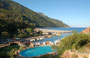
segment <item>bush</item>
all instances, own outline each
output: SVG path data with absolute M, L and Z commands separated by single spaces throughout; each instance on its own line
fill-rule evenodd
M 14 52 L 19 49 L 19 46 L 17 45 L 11 45 L 11 46 L 0 48 L 0 58 L 13 58 Z
M 0 52 L 0 58 L 10 58 L 10 55 L 7 53 Z
M 76 49 L 77 50 L 81 48 L 87 44 L 90 43 L 90 34 L 76 33 L 71 34 L 73 35 L 68 36 L 61 40 L 58 47 L 57 46 L 57 51 L 59 55 L 59 56 L 63 54 L 64 52 L 64 51 L 72 49 Z
M 3 38 L 8 38 L 9 36 L 8 32 L 1 32 L 2 39 Z

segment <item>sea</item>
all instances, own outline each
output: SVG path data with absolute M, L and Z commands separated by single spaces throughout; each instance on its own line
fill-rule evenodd
M 36 41 L 36 42 L 40 42 L 41 43 L 47 41 L 56 42 L 54 41 L 60 40 L 67 36 L 71 35 L 73 33 L 63 33 L 65 34 L 61 34 L 61 36 L 54 36 L 50 38 L 44 38 L 46 39 Z M 77 27 L 69 28 L 57 27 L 59 28 L 42 28 L 45 29 L 55 30 L 59 30 L 70 31 L 77 31 L 78 33 L 83 31 L 83 30 L 87 28 L 82 28 L 78 27 L 77 29 Z

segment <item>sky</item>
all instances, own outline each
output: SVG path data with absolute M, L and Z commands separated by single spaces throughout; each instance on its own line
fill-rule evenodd
M 14 0 L 14 1 L 19 3 L 24 6 L 36 12 L 40 12 L 43 13 L 49 17 L 60 20 L 72 27 L 90 27 L 90 0 Z

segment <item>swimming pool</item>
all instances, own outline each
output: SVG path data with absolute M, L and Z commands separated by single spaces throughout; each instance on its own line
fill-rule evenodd
M 26 57 L 33 57 L 43 55 L 49 53 L 54 52 L 56 51 L 52 49 L 51 46 L 40 46 L 40 47 L 28 48 L 30 49 L 22 50 L 20 53 L 20 55 Z

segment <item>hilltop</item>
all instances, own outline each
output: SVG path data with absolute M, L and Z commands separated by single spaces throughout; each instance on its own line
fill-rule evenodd
M 68 25 L 61 21 L 56 19 L 51 18 L 42 13 L 38 13 L 38 14 L 46 19 L 54 24 L 53 26 L 56 27 L 70 27 Z
M 18 3 L 11 0 L 0 0 L 0 13 L 3 13 L 2 14 L 2 15 L 7 14 L 11 14 L 9 17 L 3 16 L 7 19 L 10 18 L 12 18 L 12 20 L 18 20 L 22 19 L 22 21 L 26 20 L 30 22 L 31 23 L 35 23 L 36 25 L 36 27 L 68 27 L 68 25 L 67 25 L 62 22 L 58 20 L 52 19 L 48 17 L 43 17 L 45 16 L 40 15 L 36 12 L 23 6 Z M 10 17 L 11 16 L 12 14 L 12 17 Z M 0 15 L 1 15 L 1 14 L 0 14 Z

